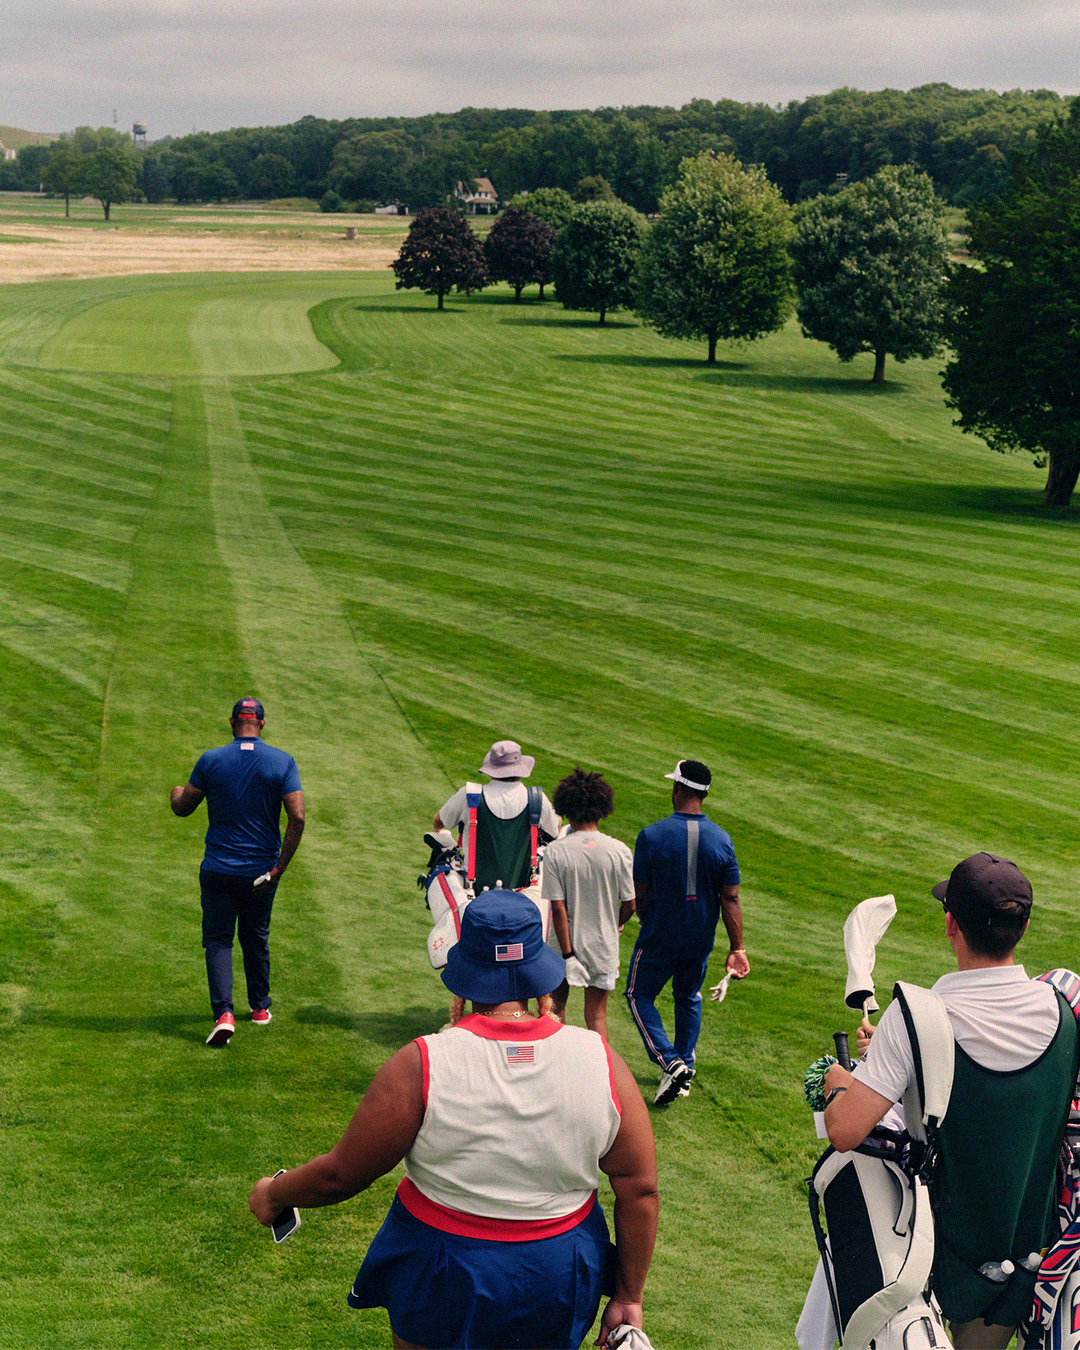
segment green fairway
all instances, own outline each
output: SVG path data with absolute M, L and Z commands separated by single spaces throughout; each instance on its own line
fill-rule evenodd
M 0 662 L 9 830 L 0 865 L 0 1160 L 10 1219 L 0 1234 L 0 1345 L 18 1350 L 210 1347 L 243 1350 L 389 1345 L 385 1314 L 350 1312 L 344 1296 L 398 1181 L 392 1175 L 347 1205 L 305 1213 L 302 1230 L 280 1249 L 246 1212 L 253 1180 L 330 1148 L 377 1067 L 397 1046 L 445 1021 L 446 991 L 426 963 L 421 832 L 496 738 L 520 740 L 547 790 L 576 763 L 605 772 L 617 791 L 610 831 L 627 840 L 670 809 L 663 776 L 681 756 L 703 758 L 715 774 L 708 812 L 732 833 L 741 865 L 750 979 L 706 1011 L 692 1096 L 654 1114 L 662 1188 L 660 1237 L 646 1295 L 646 1327 L 659 1350 L 788 1350 L 815 1257 L 803 1182 L 820 1150 L 801 1091 L 803 1071 L 854 1018 L 843 1010 L 842 919 L 857 900 L 892 890 L 900 910 L 877 956 L 882 1002 L 897 977 L 929 982 L 951 964 L 939 907 L 927 892 L 963 855 L 985 847 L 1015 858 L 1034 881 L 1037 909 L 1021 954 L 1031 972 L 1080 962 L 1073 917 L 1079 810 L 1074 797 L 1080 601 L 1077 514 L 1047 518 L 1030 460 L 998 457 L 951 428 L 933 362 L 887 367 L 885 387 L 870 387 L 870 357 L 847 368 L 792 329 L 705 366 L 701 348 L 665 342 L 621 313 L 605 324 L 499 290 L 446 302 L 395 290 L 389 275 L 318 274 L 122 278 L 0 288 Z M 296 755 L 309 805 L 305 840 L 278 893 L 272 934 L 274 1022 L 211 1052 L 196 875 L 206 814 L 175 820 L 166 797 L 206 748 L 226 741 L 232 701 L 251 692 L 267 705 L 266 738 Z M 616 993 L 610 1033 L 651 1100 L 657 1078 Z
M 307 311 L 328 294 L 342 291 L 342 283 L 299 281 L 290 287 L 287 278 L 274 278 L 272 285 L 245 275 L 189 287 L 170 296 L 164 307 L 159 294 L 142 289 L 84 310 L 68 321 L 40 351 L 40 364 L 58 369 L 179 376 L 191 375 L 230 376 L 295 373 L 337 366 L 337 358 L 314 338 Z

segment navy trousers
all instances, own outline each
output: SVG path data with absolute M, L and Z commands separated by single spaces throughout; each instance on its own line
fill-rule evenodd
M 233 982 L 232 953 L 234 934 L 237 930 L 242 951 L 249 1006 L 253 1009 L 268 1009 L 272 1002 L 269 993 L 270 961 L 268 940 L 272 906 L 277 882 L 256 892 L 252 888 L 257 875 L 239 876 L 205 870 L 200 871 L 202 915 L 202 940 L 205 951 L 210 998 L 214 1019 L 233 1008 Z
M 677 960 L 657 951 L 636 945 L 631 957 L 625 992 L 631 1013 L 650 1059 L 667 1069 L 675 1058 L 681 1058 L 692 1069 L 702 1021 L 702 998 L 700 992 L 708 967 L 708 957 Z M 655 1005 L 656 998 L 670 980 L 675 1016 L 674 1044 L 668 1036 Z

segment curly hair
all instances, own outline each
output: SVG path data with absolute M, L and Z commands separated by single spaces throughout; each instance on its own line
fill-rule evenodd
M 587 772 L 576 766 L 572 773 L 559 782 L 555 790 L 552 801 L 556 812 L 572 821 L 596 822 L 612 814 L 614 802 L 613 790 L 599 772 Z

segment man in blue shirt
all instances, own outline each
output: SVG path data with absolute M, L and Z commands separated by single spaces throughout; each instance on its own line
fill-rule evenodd
M 276 886 L 299 844 L 305 824 L 304 798 L 297 768 L 292 756 L 261 741 L 265 712 L 259 700 L 247 697 L 235 703 L 230 720 L 234 738 L 231 744 L 208 751 L 200 757 L 187 784 L 171 788 L 170 801 L 174 814 L 183 818 L 193 813 L 205 796 L 209 821 L 200 878 L 203 918 L 202 929 L 211 1002 L 215 1023 L 206 1043 L 216 1047 L 226 1045 L 234 1032 L 232 949 L 234 932 L 238 926 L 252 1023 L 263 1026 L 271 1021 L 269 986 L 269 925 Z M 288 816 L 285 837 L 281 839 L 279 824 L 282 806 Z
M 662 1068 L 655 1104 L 665 1104 L 688 1094 L 694 1071 L 695 1050 L 701 1026 L 701 992 L 719 918 L 723 919 L 730 943 L 725 972 L 741 980 L 751 969 L 743 946 L 738 865 L 730 836 L 703 814 L 702 805 L 711 785 L 711 771 L 699 761 L 681 760 L 671 774 L 673 814 L 639 832 L 634 854 L 635 903 L 641 926 L 628 971 L 625 995 L 649 1057 Z M 675 1006 L 675 1043 L 668 1036 L 655 1006 L 655 998 L 670 980 Z

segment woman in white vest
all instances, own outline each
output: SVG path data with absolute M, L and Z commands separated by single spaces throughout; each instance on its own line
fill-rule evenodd
M 517 892 L 487 891 L 468 906 L 442 978 L 456 997 L 451 1028 L 408 1044 L 380 1068 L 341 1139 L 330 1152 L 294 1170 L 259 1180 L 248 1202 L 254 1215 L 267 1226 L 287 1207 L 316 1207 L 348 1199 L 405 1160 L 405 1177 L 347 1298 L 352 1307 L 387 1307 L 394 1346 L 406 1350 L 557 1350 L 579 1346 L 593 1323 L 603 1293 L 611 1295 L 602 1320 L 600 1345 L 617 1325 L 642 1326 L 642 1293 L 655 1239 L 658 1209 L 655 1147 L 647 1109 L 628 1067 L 597 1033 L 562 1024 L 547 1015 L 550 991 L 562 981 L 565 963 L 544 943 L 537 906 Z M 600 1170 L 608 1176 L 614 1194 L 614 1247 L 596 1193 Z

